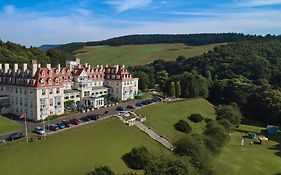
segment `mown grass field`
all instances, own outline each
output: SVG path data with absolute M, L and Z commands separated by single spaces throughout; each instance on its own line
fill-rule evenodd
M 137 110 L 137 113 L 147 117 L 146 123 L 163 136 L 164 136 L 171 141 L 176 141 L 185 134 L 176 130 L 173 125 L 178 121 L 182 119 L 186 121 L 191 125 L 193 133 L 202 133 L 203 129 L 206 125 L 205 121 L 198 123 L 193 123 L 187 118 L 190 114 L 195 113 L 200 113 L 204 117 L 215 119 L 215 111 L 214 106 L 204 99 L 200 98 L 196 99 L 190 99 L 182 101 L 168 103 L 164 103 L 164 102 L 149 106 Z
M 2 134 L 11 132 L 22 129 L 24 127 L 22 126 L 18 123 L 17 122 L 6 118 L 2 116 L 0 116 L 0 135 Z
M 243 135 L 249 131 L 259 133 L 263 128 L 255 126 L 241 125 L 238 131 L 231 133 L 231 139 L 230 143 L 224 146 L 222 151 L 220 155 L 215 159 L 213 163 L 215 172 L 219 175 L 223 175 L 227 173 L 229 175 L 272 175 L 280 175 L 281 171 L 281 133 L 279 133 L 279 136 L 270 138 L 270 140 L 261 145 L 250 145 L 251 140 L 246 138 L 244 146 L 241 146 L 241 140 Z
M 183 55 L 187 57 L 191 57 L 195 56 L 200 55 L 211 50 L 216 46 L 221 44 L 213 44 L 198 46 L 188 46 L 184 44 L 145 44 L 143 45 L 134 45 L 112 46 L 87 46 L 77 51 L 76 52 L 75 56 L 82 59 L 80 60 L 84 63 L 86 62 L 93 65 L 100 64 L 114 64 L 135 65 L 139 65 L 143 64 L 150 63 L 157 59 L 172 60 L 176 59 L 179 55 Z
M 148 136 L 140 131 L 135 127 L 130 127 L 125 125 L 115 118 L 113 119 L 109 119 L 85 126 L 69 130 L 49 137 L 45 140 L 40 140 L 26 144 L 23 139 L 16 142 L 0 145 L 0 166 L 1 174 L 6 175 L 28 175 L 49 174 L 56 175 L 63 174 L 74 175 L 87 173 L 97 166 L 102 165 L 108 165 L 115 171 L 121 173 L 130 171 L 121 159 L 124 154 L 130 151 L 133 147 L 146 146 L 150 151 L 164 154 L 169 152 L 164 147 L 148 137 Z M 143 172 L 137 172 L 141 174 Z

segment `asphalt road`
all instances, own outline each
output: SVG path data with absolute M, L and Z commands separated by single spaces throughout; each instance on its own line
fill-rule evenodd
M 136 100 L 134 101 L 121 103 L 117 105 L 113 106 L 106 107 L 98 109 L 96 109 L 92 111 L 84 113 L 79 113 L 68 116 L 65 116 L 65 117 L 52 120 L 48 121 L 45 121 L 45 126 L 52 124 L 56 124 L 61 121 L 64 120 L 69 120 L 75 118 L 80 118 L 84 116 L 86 116 L 90 114 L 101 114 L 102 116 L 102 118 L 98 120 L 100 120 L 104 118 L 107 118 L 114 115 L 118 113 L 117 109 L 116 111 L 117 106 L 120 106 L 125 107 L 129 104 L 133 104 L 143 100 Z M 27 124 L 28 132 L 30 132 L 34 131 L 35 127 L 39 126 L 43 127 L 43 123 L 38 123 L 30 121 L 27 121 Z M 8 138 L 11 133 L 6 133 L 8 134 L 0 135 L 0 141 L 5 139 Z M 15 120 L 17 121 L 22 125 L 24 126 L 24 120 Z M 15 132 L 17 132 L 25 134 L 25 128 L 21 129 L 23 130 L 17 131 Z M 109 112 L 105 115 L 104 116 L 105 111 L 107 111 Z M 13 131 L 12 133 L 14 133 Z

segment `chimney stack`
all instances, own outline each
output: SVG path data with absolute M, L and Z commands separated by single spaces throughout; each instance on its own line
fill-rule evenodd
M 85 63 L 85 68 L 89 67 L 88 66 L 88 63 Z
M 61 70 L 61 65 L 59 64 L 58 63 L 57 67 L 60 72 Z
M 37 60 L 32 60 L 32 75 L 33 77 L 36 73 L 38 68 L 37 64 Z
M 41 67 L 41 64 L 38 64 L 38 69 L 42 68 Z
M 14 65 L 14 72 L 15 74 L 18 70 L 18 64 L 16 62 Z
M 80 58 L 76 58 L 75 60 L 78 66 L 79 64 L 80 66 Z
M 46 69 L 47 67 L 50 71 L 51 67 L 51 64 L 46 64 Z
M 23 66 L 23 71 L 24 73 L 27 69 L 27 63 L 24 63 Z
M 5 63 L 4 66 L 4 73 L 8 73 L 9 68 L 9 64 L 7 63 Z
M 116 73 L 117 73 L 119 69 L 119 65 L 116 65 Z

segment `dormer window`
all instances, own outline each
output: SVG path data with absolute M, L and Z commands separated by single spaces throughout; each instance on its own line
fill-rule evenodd
M 59 74 L 59 69 L 57 69 L 55 70 L 56 74 Z
M 52 85 L 52 79 L 50 77 L 48 80 L 48 84 L 51 85 Z
M 41 76 L 44 77 L 45 75 L 45 73 L 42 69 L 41 74 Z
M 63 75 L 65 72 L 65 70 L 63 68 L 61 72 L 62 72 Z
M 55 83 L 58 84 L 59 82 L 59 78 L 57 78 L 59 77 L 55 78 Z
M 51 70 L 49 70 L 48 73 L 50 75 L 52 75 L 53 71 Z
M 42 86 L 45 85 L 45 80 L 43 79 L 41 79 L 40 82 Z

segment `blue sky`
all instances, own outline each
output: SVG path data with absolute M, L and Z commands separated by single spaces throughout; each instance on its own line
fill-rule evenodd
M 281 34 L 281 0 L 23 0 L 0 0 L 0 38 L 5 41 L 9 40 L 15 42 L 29 46 L 38 46 L 42 44 L 54 44 L 78 41 L 91 41 L 105 39 L 116 36 L 132 34 L 161 33 L 194 33 L 217 32 L 242 32 L 248 34 Z

